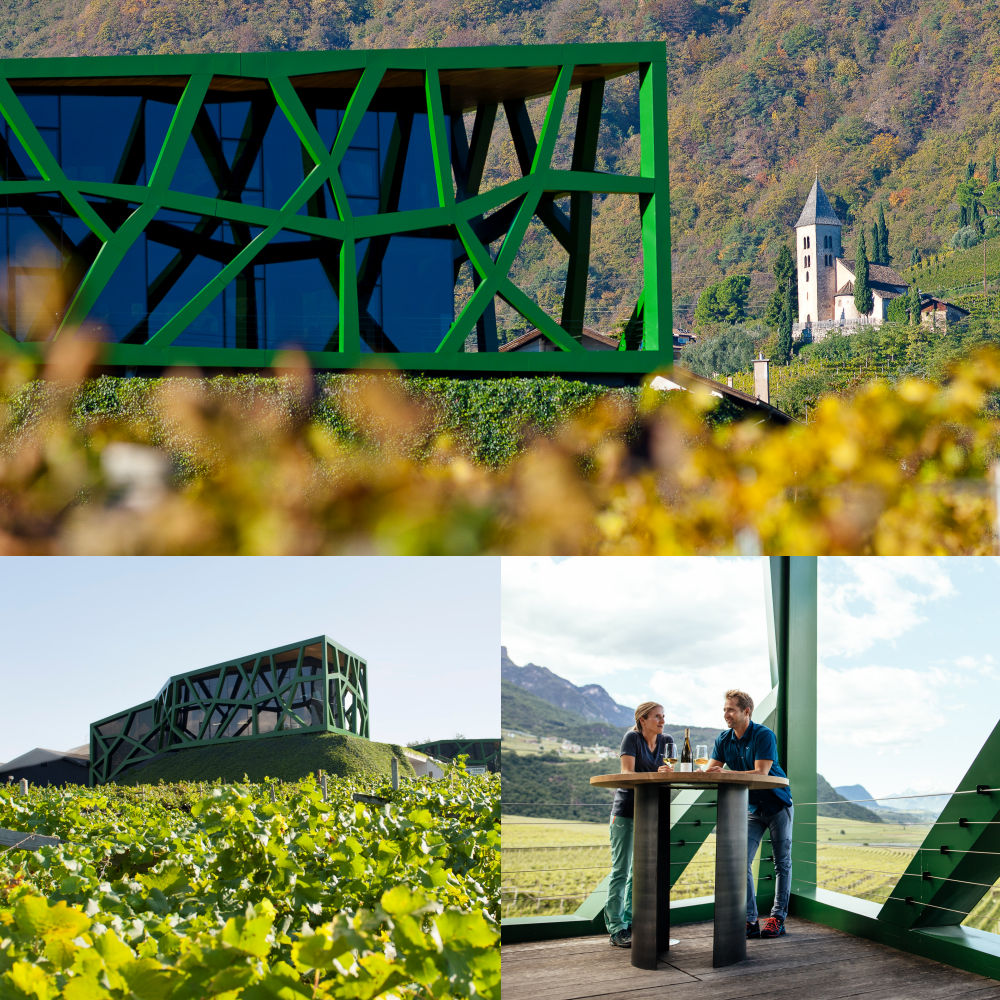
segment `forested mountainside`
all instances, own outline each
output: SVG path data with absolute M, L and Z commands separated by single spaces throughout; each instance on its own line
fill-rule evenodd
M 905 268 L 915 247 L 923 256 L 939 251 L 959 227 L 955 190 L 971 161 L 984 173 L 1000 131 L 1000 0 L 731 0 L 280 0 L 7 0 L 0 14 L 0 55 L 24 56 L 541 43 L 663 39 L 669 57 L 669 120 L 675 304 L 689 308 L 705 284 L 730 274 L 751 275 L 751 304 L 762 307 L 773 282 L 770 269 L 782 244 L 790 244 L 793 224 L 817 172 L 843 222 L 870 225 L 881 203 L 885 208 L 893 263 Z M 638 247 L 633 209 L 624 202 L 598 205 L 589 323 L 608 331 L 629 303 Z M 609 120 L 602 132 L 601 165 L 609 170 L 636 162 L 634 92 L 619 86 L 608 93 Z M 539 232 L 520 260 L 522 286 L 543 298 L 558 295 L 561 278 Z M 501 156 L 492 166 L 501 172 L 509 160 Z M 845 231 L 844 249 L 854 246 L 851 231 Z

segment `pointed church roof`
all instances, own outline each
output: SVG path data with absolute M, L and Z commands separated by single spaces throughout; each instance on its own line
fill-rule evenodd
M 813 225 L 831 225 L 842 226 L 841 222 L 835 213 L 828 199 L 817 178 L 810 191 L 804 207 L 794 228 Z

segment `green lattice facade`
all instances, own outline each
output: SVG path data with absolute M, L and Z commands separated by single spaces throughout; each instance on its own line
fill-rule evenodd
M 154 699 L 90 724 L 91 784 L 100 784 L 114 779 L 127 769 L 164 752 L 187 747 L 280 735 L 284 733 L 329 732 L 369 737 L 367 665 L 363 659 L 327 637 L 323 636 L 260 652 L 171 677 Z
M 651 42 L 596 45 L 464 49 L 0 60 L 0 348 L 38 356 L 52 339 L 71 337 L 84 324 L 106 342 L 105 365 L 143 370 L 181 364 L 211 369 L 268 367 L 289 347 L 302 348 L 317 368 L 395 367 L 422 371 L 636 373 L 671 364 L 665 47 Z M 609 195 L 631 202 L 636 236 L 634 304 L 612 320 L 622 332 L 618 350 L 588 351 L 585 335 L 595 204 Z M 635 175 L 596 169 L 606 82 L 633 76 L 640 153 Z M 554 276 L 537 302 L 516 284 L 528 230 L 552 244 L 545 263 Z M 506 179 L 484 183 L 484 165 L 502 140 L 510 162 Z M 541 332 L 529 350 L 499 350 L 507 330 L 526 327 Z M 498 309 L 516 325 L 498 329 Z

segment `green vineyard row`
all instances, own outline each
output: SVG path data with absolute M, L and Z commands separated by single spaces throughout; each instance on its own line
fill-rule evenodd
M 0 828 L 60 837 L 60 844 L 33 851 L 0 851 L 0 998 L 88 1000 L 136 996 L 145 1000 L 228 998 L 458 998 L 499 997 L 500 793 L 497 775 L 470 776 L 456 768 L 448 780 L 407 782 L 396 791 L 385 781 L 330 779 L 326 798 L 316 782 L 80 788 L 38 788 L 23 797 L 11 788 L 0 790 Z
M 597 887 L 610 870 L 610 853 L 605 824 L 573 823 L 572 844 L 559 845 L 559 829 L 570 825 L 538 821 L 532 827 L 518 817 L 516 825 L 504 831 L 502 909 L 504 918 L 572 913 Z M 913 827 L 889 828 L 889 835 L 864 823 L 853 823 L 845 832 L 843 820 L 822 821 L 817 852 L 816 872 L 798 870 L 795 876 L 829 890 L 883 904 L 896 885 L 924 836 Z M 670 894 L 676 900 L 712 895 L 714 880 L 714 837 L 710 837 L 681 875 Z M 1000 883 L 996 883 L 965 920 L 963 925 L 1000 934 Z M 908 846 L 880 846 L 855 839 L 837 841 L 838 834 L 856 838 L 859 834 L 898 838 Z

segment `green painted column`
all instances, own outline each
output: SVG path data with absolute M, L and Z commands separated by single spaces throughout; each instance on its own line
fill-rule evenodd
M 802 889 L 811 889 L 816 879 L 817 801 L 817 611 L 817 559 L 813 557 L 785 557 L 788 565 L 787 650 L 779 688 L 779 715 L 781 719 L 781 744 L 784 755 L 784 767 L 789 778 L 795 805 L 792 858 L 793 868 L 792 893 Z
M 774 729 L 777 737 L 780 761 L 788 777 L 795 806 L 794 811 L 792 860 L 792 893 L 812 888 L 816 880 L 817 785 L 816 774 L 817 742 L 817 560 L 813 557 L 770 557 L 768 566 L 767 613 L 772 682 L 775 686 L 777 701 Z M 770 887 L 773 899 L 773 882 Z

